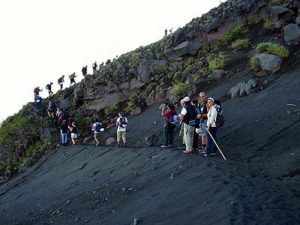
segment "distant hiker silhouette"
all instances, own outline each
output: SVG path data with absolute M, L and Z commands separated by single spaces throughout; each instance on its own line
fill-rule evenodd
M 62 75 L 57 81 L 60 86 L 60 90 L 64 89 L 63 88 L 64 79 L 64 75 Z
M 48 90 L 49 96 L 53 94 L 52 89 L 52 87 L 53 83 L 51 82 L 45 86 L 45 89 Z
M 82 74 L 85 79 L 87 75 L 87 66 L 84 66 L 82 69 Z
M 98 66 L 96 61 L 95 61 L 92 66 L 93 68 L 93 73 L 95 74 L 97 70 L 97 66 Z
M 70 82 L 70 86 L 74 83 L 76 83 L 75 78 L 76 77 L 77 77 L 75 72 L 70 75 L 69 76 Z

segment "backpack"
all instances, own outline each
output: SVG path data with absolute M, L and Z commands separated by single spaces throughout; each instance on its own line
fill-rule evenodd
M 46 90 L 49 90 L 50 89 L 50 85 L 48 83 L 45 87 Z
M 220 101 L 217 101 L 216 99 L 215 103 L 215 107 L 217 111 L 217 115 L 216 120 L 215 122 L 217 127 L 222 127 L 224 125 L 225 119 L 223 114 L 223 110 L 222 110 Z
M 95 132 L 99 133 L 101 131 L 102 125 L 100 122 L 96 122 L 95 128 Z
M 190 104 L 186 107 L 187 113 L 185 116 L 185 121 L 188 125 L 196 127 L 197 125 L 197 119 L 196 121 L 197 114 L 196 107 Z
M 120 117 L 120 125 L 119 126 L 123 128 L 125 128 L 127 124 L 126 119 L 125 117 Z
M 175 125 L 179 122 L 179 120 L 177 114 L 176 113 L 172 115 L 169 119 L 169 123 Z

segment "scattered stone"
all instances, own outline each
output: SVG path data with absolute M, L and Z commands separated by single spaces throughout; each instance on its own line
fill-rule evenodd
M 107 146 L 111 145 L 116 142 L 115 138 L 111 137 L 110 137 L 106 140 L 106 144 Z
M 259 60 L 260 66 L 261 67 L 263 71 L 268 71 L 273 73 L 273 74 L 277 72 L 281 68 L 282 60 L 281 58 L 275 55 L 264 53 L 256 55 L 256 56 Z
M 277 21 L 283 16 L 292 12 L 287 8 L 282 6 L 272 6 L 271 9 L 270 17 L 271 21 L 275 22 Z
M 284 27 L 284 38 L 287 44 L 292 45 L 298 44 L 300 41 L 300 28 L 298 24 L 289 24 Z
M 225 75 L 225 71 L 223 70 L 215 70 L 214 72 L 213 70 L 212 76 L 213 78 L 220 79 L 224 77 Z
M 287 104 L 287 106 L 297 107 L 297 105 L 295 104 Z
M 174 177 L 174 173 L 172 173 L 169 178 L 169 179 L 173 179 Z
M 134 218 L 133 223 L 133 225 L 137 225 L 138 223 L 138 219 L 136 218 Z

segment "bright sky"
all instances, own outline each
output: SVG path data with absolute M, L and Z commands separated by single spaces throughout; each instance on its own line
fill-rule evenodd
M 68 75 L 74 72 L 78 75 L 77 81 L 82 78 L 81 71 L 82 66 L 88 65 L 89 73 L 91 69 L 91 64 L 95 61 L 100 63 L 121 54 L 157 41 L 163 37 L 165 28 L 176 30 L 178 27 L 182 27 L 193 19 L 202 15 L 220 4 L 220 0 L 123 0 L 4 0 L 0 0 L 0 25 L 1 29 L 0 42 L 0 121 L 17 112 L 28 102 L 33 100 L 33 88 L 39 86 L 44 89 L 41 96 L 46 97 L 45 85 L 51 81 L 54 83 L 53 88 L 54 92 L 58 90 L 57 78 L 63 74 Z M 65 84 L 69 86 L 68 76 Z

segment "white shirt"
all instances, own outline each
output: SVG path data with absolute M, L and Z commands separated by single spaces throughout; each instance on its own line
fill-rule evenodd
M 207 126 L 210 127 L 217 127 L 216 125 L 217 111 L 214 105 L 209 109 L 209 110 L 207 114 L 208 119 L 207 122 Z
M 126 129 L 128 121 L 126 117 L 122 117 L 125 119 L 126 124 L 124 124 L 121 126 L 120 127 L 121 123 L 121 117 L 118 117 L 116 124 L 118 126 L 117 131 L 126 131 Z

